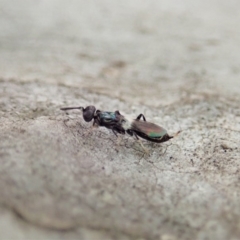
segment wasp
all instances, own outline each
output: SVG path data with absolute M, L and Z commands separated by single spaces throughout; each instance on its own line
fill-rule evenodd
M 112 130 L 115 135 L 120 134 L 125 134 L 126 132 L 131 136 L 135 136 L 138 140 L 139 137 L 152 142 L 159 143 L 165 142 L 176 136 L 180 131 L 173 136 L 170 136 L 164 128 L 153 123 L 146 121 L 144 114 L 139 114 L 137 118 L 131 121 L 128 120 L 117 110 L 114 112 L 96 110 L 95 106 L 87 106 L 86 108 L 82 107 L 72 107 L 60 108 L 64 111 L 76 109 L 82 110 L 83 114 L 83 117 L 86 122 L 89 122 L 93 120 L 93 126 L 100 126 L 105 127 Z

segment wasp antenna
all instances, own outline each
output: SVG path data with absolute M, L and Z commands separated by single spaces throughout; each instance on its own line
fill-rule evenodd
M 84 108 L 82 107 L 68 107 L 64 108 L 60 108 L 60 110 L 66 111 L 67 110 L 71 110 L 75 109 L 84 110 Z

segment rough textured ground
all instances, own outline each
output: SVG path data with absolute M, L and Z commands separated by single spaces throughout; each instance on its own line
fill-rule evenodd
M 0 239 L 159 239 L 164 240 L 187 239 L 223 239 L 236 240 L 240 238 L 240 160 L 240 94 L 240 57 L 239 53 L 240 29 L 239 1 L 209 0 L 181 1 L 137 1 L 133 0 L 115 1 L 105 0 L 91 1 L 41 1 L 19 0 L 14 4 L 9 1 L 1 0 L 0 5 L 0 196 Z M 121 142 L 108 130 L 101 128 L 88 132 L 90 124 L 83 121 L 80 111 L 71 111 L 68 115 L 58 109 L 63 106 L 86 106 L 92 104 L 103 110 L 118 110 L 133 118 L 143 112 L 148 120 L 164 126 L 172 134 L 182 129 L 182 134 L 165 144 L 153 144 L 143 141 L 144 146 L 150 151 L 145 155 L 140 145 L 132 138 L 125 135 Z

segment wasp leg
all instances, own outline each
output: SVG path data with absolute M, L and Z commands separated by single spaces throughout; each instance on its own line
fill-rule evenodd
M 145 154 L 149 154 L 149 150 L 143 146 L 141 139 L 139 138 L 135 132 L 132 132 L 132 133 L 136 138 L 138 142 L 141 146 L 143 149 L 145 153 Z
M 116 149 L 116 151 L 119 152 L 119 148 L 121 147 L 121 144 L 123 140 L 123 136 L 122 135 L 118 135 L 117 141 L 116 146 L 117 144 Z
M 69 119 L 65 119 L 63 122 L 66 127 L 67 127 L 69 126 L 65 123 L 69 121 Z
M 146 120 L 146 119 L 144 115 L 143 114 L 139 114 L 137 118 L 135 119 L 137 120 L 141 120 L 141 116 L 145 122 Z
M 115 130 L 113 128 L 112 131 L 115 135 L 118 139 L 118 136 Z
M 86 137 L 92 132 L 94 128 L 99 126 L 95 120 L 94 119 L 93 125 L 86 131 L 87 132 L 82 135 L 85 137 Z
M 94 127 L 95 126 L 91 126 L 91 127 L 87 129 L 87 131 L 82 135 L 85 137 L 86 137 L 93 131 Z

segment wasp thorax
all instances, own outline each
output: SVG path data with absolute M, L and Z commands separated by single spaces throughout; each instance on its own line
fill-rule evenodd
M 83 110 L 83 117 L 86 122 L 90 122 L 94 117 L 94 116 L 96 109 L 94 106 L 89 106 L 84 109 Z

